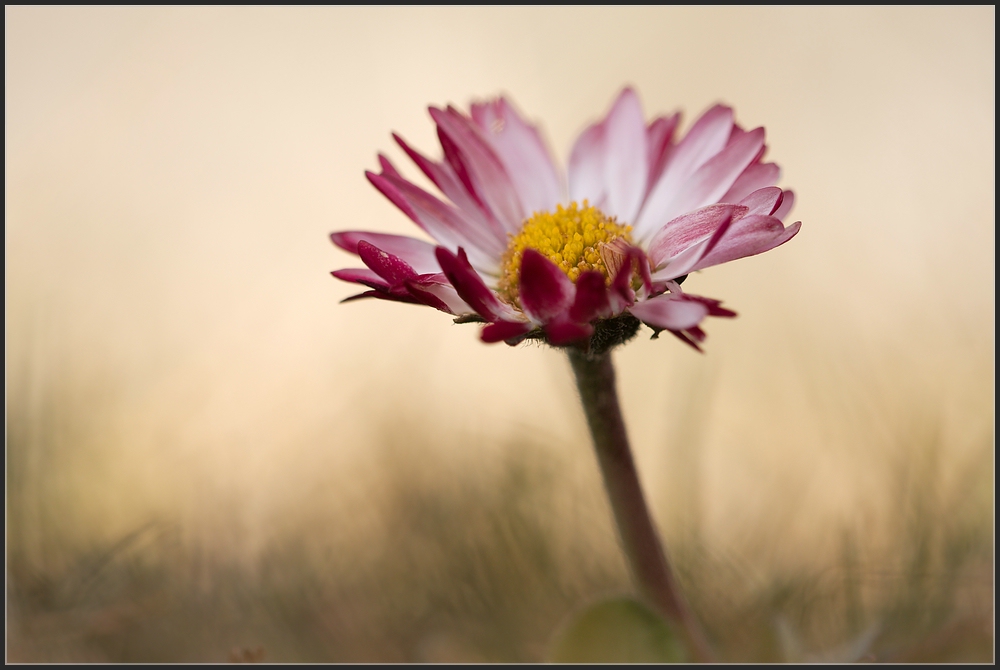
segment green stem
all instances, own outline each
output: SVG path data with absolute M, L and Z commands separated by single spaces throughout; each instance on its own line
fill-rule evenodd
M 714 657 L 704 632 L 683 597 L 646 505 L 630 448 L 616 390 L 614 369 L 609 352 L 597 355 L 570 348 L 569 355 L 623 547 L 639 590 L 683 635 L 695 660 L 701 662 L 713 661 Z

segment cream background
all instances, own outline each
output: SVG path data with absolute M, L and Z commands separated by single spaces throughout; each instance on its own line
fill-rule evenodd
M 980 450 L 992 431 L 994 344 L 995 8 L 6 8 L 5 14 L 6 359 L 8 415 L 26 416 L 33 438 L 25 466 L 38 517 L 53 517 L 67 538 L 117 535 L 153 517 L 175 519 L 192 539 L 249 558 L 319 498 L 335 506 L 342 491 L 366 491 L 379 476 L 371 457 L 384 433 L 408 425 L 443 453 L 445 479 L 488 464 L 509 435 L 530 434 L 591 459 L 566 364 L 554 350 L 481 345 L 475 326 L 457 326 L 433 310 L 373 301 L 338 305 L 356 290 L 327 273 L 357 263 L 329 243 L 328 232 L 351 227 L 415 235 L 417 229 L 363 179 L 381 150 L 415 176 L 389 135 L 394 130 L 431 155 L 438 153 L 426 105 L 457 104 L 503 92 L 543 128 L 554 152 L 563 163 L 576 133 L 605 111 L 623 84 L 636 86 L 648 115 L 683 108 L 685 125 L 716 100 L 732 104 L 742 125 L 767 127 L 770 158 L 784 167 L 782 186 L 796 190 L 800 236 L 774 252 L 694 275 L 685 288 L 726 301 L 741 317 L 709 322 L 705 356 L 669 339 L 641 337 L 617 355 L 622 392 L 642 471 L 666 530 L 696 527 L 725 547 L 773 522 L 822 548 L 832 532 L 887 496 L 886 472 L 910 459 L 903 435 L 927 430 L 943 436 L 942 474 L 992 465 L 992 453 Z

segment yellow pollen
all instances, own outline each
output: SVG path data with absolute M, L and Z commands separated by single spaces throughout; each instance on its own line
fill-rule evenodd
M 505 301 L 519 307 L 519 285 L 522 256 L 525 248 L 532 248 L 540 252 L 552 261 L 574 282 L 585 271 L 600 271 L 610 281 L 602 252 L 604 246 L 620 238 L 631 243 L 631 227 L 617 223 L 615 218 L 607 216 L 584 200 L 582 206 L 573 201 L 567 206 L 558 205 L 555 212 L 536 213 L 525 221 L 520 231 L 515 235 L 511 235 L 507 248 L 503 254 L 498 292 Z

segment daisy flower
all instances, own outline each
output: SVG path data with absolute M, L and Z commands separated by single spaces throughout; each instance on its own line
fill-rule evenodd
M 645 120 L 637 94 L 629 87 L 621 92 L 605 118 L 583 130 L 572 148 L 565 178 L 538 130 L 503 97 L 473 105 L 468 115 L 453 107 L 430 109 L 444 157 L 437 161 L 417 151 L 396 134 L 394 140 L 441 193 L 432 194 L 405 178 L 385 156 L 379 155 L 380 173 L 366 172 L 369 181 L 433 240 L 364 231 L 333 232 L 333 243 L 359 257 L 366 267 L 333 271 L 335 277 L 370 289 L 349 299 L 369 297 L 428 305 L 455 316 L 458 322 L 481 321 L 483 341 L 515 343 L 535 337 L 557 346 L 578 345 L 604 351 L 634 335 L 641 321 L 657 333 L 667 330 L 696 348 L 706 338 L 700 324 L 707 316 L 735 317 L 716 300 L 684 292 L 680 285 L 689 273 L 772 249 L 796 235 L 801 223 L 782 224 L 794 201 L 793 193 L 775 186 L 781 172 L 776 164 L 764 161 L 764 128 L 745 130 L 734 121 L 733 109 L 719 104 L 704 112 L 683 136 L 678 135 L 679 113 Z

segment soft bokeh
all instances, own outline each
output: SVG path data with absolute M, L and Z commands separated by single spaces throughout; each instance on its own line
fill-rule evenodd
M 555 626 L 574 606 L 627 583 L 566 361 L 554 349 L 481 344 L 476 326 L 459 326 L 432 309 L 373 301 L 338 304 L 357 288 L 332 279 L 328 271 L 356 263 L 326 239 L 332 230 L 360 228 L 413 235 L 415 227 L 363 179 L 380 150 L 399 160 L 390 131 L 433 153 L 437 141 L 425 108 L 506 93 L 541 126 L 562 162 L 576 134 L 605 110 L 624 84 L 636 86 L 648 115 L 683 109 L 686 123 L 717 100 L 733 105 L 741 125 L 767 127 L 770 158 L 783 166 L 782 187 L 795 189 L 802 232 L 784 248 L 691 276 L 685 289 L 724 300 L 740 318 L 709 321 L 706 355 L 646 332 L 616 355 L 620 385 L 639 466 L 665 538 L 686 567 L 694 602 L 730 658 L 782 657 L 767 644 L 725 637 L 726 622 L 757 606 L 790 616 L 763 623 L 786 655 L 806 657 L 868 635 L 882 635 L 881 658 L 903 658 L 910 649 L 886 612 L 906 609 L 886 593 L 919 577 L 941 615 L 910 627 L 917 638 L 932 629 L 944 640 L 911 658 L 991 659 L 992 592 L 995 216 L 995 8 L 13 8 L 5 9 L 5 96 L 8 655 L 11 660 L 198 660 L 255 659 L 260 646 L 271 660 L 540 660 Z M 848 623 L 787 615 L 780 584 L 815 594 L 831 569 L 858 589 L 830 589 L 831 610 L 856 614 Z M 194 636 L 179 632 L 198 606 L 212 613 Z M 500 621 L 504 647 L 477 628 Z

